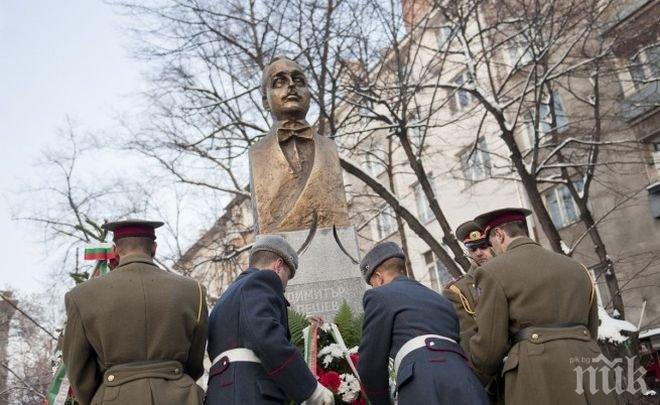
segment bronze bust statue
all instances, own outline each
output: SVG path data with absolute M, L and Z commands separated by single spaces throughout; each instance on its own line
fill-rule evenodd
M 257 229 L 257 233 L 269 233 L 307 229 L 317 227 L 345 226 L 349 224 L 346 199 L 337 149 L 333 140 L 319 134 L 305 119 L 310 103 L 310 93 L 307 80 L 300 66 L 289 58 L 277 57 L 263 71 L 261 86 L 264 107 L 270 112 L 274 122 L 268 134 L 249 149 L 251 191 Z

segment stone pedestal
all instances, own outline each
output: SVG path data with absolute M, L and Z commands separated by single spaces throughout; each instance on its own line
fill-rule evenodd
M 299 256 L 299 266 L 295 276 L 289 283 L 285 295 L 294 310 L 308 315 L 321 316 L 328 321 L 332 320 L 344 299 L 355 312 L 362 312 L 362 298 L 367 286 L 363 280 L 358 266 L 341 249 L 334 236 L 332 228 L 323 228 L 317 230 L 310 244 Z M 351 226 L 337 229 L 338 238 L 346 251 L 356 260 L 360 260 L 356 230 Z M 297 250 L 303 245 L 309 234 L 309 230 L 277 233 L 286 239 L 293 248 Z

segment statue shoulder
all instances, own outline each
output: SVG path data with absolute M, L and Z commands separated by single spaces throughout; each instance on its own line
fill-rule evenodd
M 275 135 L 273 132 L 269 132 L 259 140 L 255 143 L 251 145 L 249 149 L 249 153 L 252 154 L 260 152 L 271 148 L 274 146 L 275 142 L 272 141 L 275 139 Z

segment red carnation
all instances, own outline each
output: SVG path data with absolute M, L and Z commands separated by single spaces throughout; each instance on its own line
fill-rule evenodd
M 359 397 L 351 402 L 351 405 L 366 405 L 366 401 L 362 395 L 359 395 Z
M 355 367 L 357 367 L 359 362 L 359 354 L 357 353 L 353 353 L 349 355 L 351 360 L 353 363 Z
M 334 393 L 336 393 L 341 383 L 341 379 L 339 374 L 334 371 L 329 371 L 326 373 L 319 373 L 319 380 L 320 384 L 329 389 Z

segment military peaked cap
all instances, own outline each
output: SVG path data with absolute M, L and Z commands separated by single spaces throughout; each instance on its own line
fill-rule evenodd
M 494 210 L 477 216 L 474 221 L 484 229 L 485 236 L 488 237 L 491 229 L 506 223 L 520 221 L 525 222 L 526 217 L 533 212 L 524 208 L 504 208 L 502 209 Z
M 112 222 L 107 222 L 102 225 L 103 229 L 113 232 L 113 241 L 116 241 L 122 238 L 129 237 L 147 237 L 156 240 L 155 229 L 160 227 L 165 223 L 158 221 L 152 221 L 136 219 L 129 219 L 125 220 Z
M 385 261 L 391 258 L 397 257 L 405 260 L 406 257 L 402 249 L 394 242 L 388 241 L 389 242 L 384 242 L 377 245 L 368 252 L 360 263 L 360 268 L 367 285 L 376 268 Z

